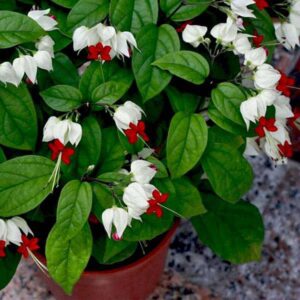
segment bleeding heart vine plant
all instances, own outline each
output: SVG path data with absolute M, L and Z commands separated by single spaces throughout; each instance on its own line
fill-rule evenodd
M 253 170 L 244 156 L 266 153 L 275 164 L 286 163 L 292 152 L 288 126 L 298 124 L 288 101 L 295 81 L 270 64 L 275 46 L 281 42 L 289 51 L 299 45 L 300 1 L 232 0 L 221 1 L 217 0 L 56 0 L 48 1 L 10 0 L 0 2 L 0 145 L 0 288 L 5 287 L 14 274 L 21 257 L 30 257 L 69 294 L 86 268 L 100 269 L 147 252 L 147 242 L 166 232 L 172 225 L 175 217 L 191 220 L 201 240 L 223 259 L 235 263 L 243 263 L 259 259 L 264 235 L 263 222 L 258 209 L 240 198 L 252 187 Z M 267 10 L 279 20 L 274 26 Z M 40 259 L 45 252 L 47 265 Z

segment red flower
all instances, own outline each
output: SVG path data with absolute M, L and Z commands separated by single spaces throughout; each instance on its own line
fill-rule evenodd
M 267 0 L 255 0 L 256 4 L 256 5 L 260 11 L 261 10 L 262 10 L 268 7 L 269 7 L 269 2 L 268 4 Z
M 295 85 L 295 79 L 287 76 L 282 72 L 279 73 L 281 73 L 281 77 L 277 86 L 277 90 L 282 92 L 282 94 L 288 97 L 292 96 L 291 95 L 291 87 Z
M 103 44 L 101 43 L 99 43 L 94 46 L 89 46 L 88 49 L 89 53 L 88 54 L 88 59 L 93 60 L 100 60 L 98 59 L 105 61 L 111 61 L 110 50 L 111 52 L 111 47 L 109 46 L 103 46 Z
M 145 123 L 142 121 L 138 121 L 138 124 L 136 125 L 132 123 L 129 124 L 129 129 L 124 130 L 124 132 L 127 137 L 130 144 L 132 144 L 137 143 L 139 135 L 144 141 L 148 142 L 149 140 L 149 138 L 145 132 Z
M 158 190 L 154 190 L 152 193 L 153 198 L 148 201 L 149 205 L 149 207 L 146 212 L 148 214 L 150 214 L 155 213 L 157 217 L 161 218 L 163 214 L 163 210 L 161 206 L 160 205 L 161 203 L 165 203 L 167 200 L 169 196 L 169 194 L 161 194 Z
M 30 239 L 25 235 L 22 235 L 22 241 L 23 243 L 18 247 L 17 252 L 21 254 L 24 258 L 28 258 L 29 254 L 29 251 L 27 250 L 33 251 L 37 250 L 40 248 L 38 244 L 39 240 L 38 238 L 34 238 Z
M 257 134 L 260 138 L 265 137 L 265 129 L 271 132 L 275 132 L 277 131 L 277 127 L 275 126 L 275 122 L 276 122 L 275 118 L 266 119 L 265 117 L 261 117 L 259 120 L 259 124 L 258 125 L 255 129 L 255 130 Z
M 278 147 L 281 153 L 284 157 L 291 158 L 293 155 L 293 149 L 291 144 L 287 141 L 285 141 L 285 143 L 283 145 L 281 144 L 278 145 Z
M 179 32 L 183 32 L 187 25 L 191 25 L 193 23 L 190 19 L 189 21 L 187 21 L 181 24 L 180 27 L 176 28 L 176 30 L 179 34 Z
M 256 29 L 254 32 L 253 42 L 254 44 L 257 48 L 260 47 L 261 47 L 261 45 L 264 40 L 264 35 L 259 35 Z
M 60 153 L 62 154 L 62 160 L 65 164 L 69 165 L 71 161 L 70 158 L 75 152 L 76 151 L 72 148 L 66 147 L 57 139 L 47 145 L 49 146 L 49 147 L 52 152 L 51 158 L 54 162 L 57 159 Z
M 299 131 L 299 128 L 296 126 L 295 122 L 299 119 L 300 122 L 300 109 L 298 108 L 297 108 L 293 111 L 294 115 L 293 117 L 288 119 L 288 122 L 289 126 L 298 131 Z
M 0 258 L 2 258 L 6 256 L 5 248 L 6 244 L 7 243 L 3 240 L 0 240 Z

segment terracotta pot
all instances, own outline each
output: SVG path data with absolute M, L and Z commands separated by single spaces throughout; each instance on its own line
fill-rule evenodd
M 48 286 L 50 290 L 57 300 L 112 300 L 145 300 L 153 292 L 159 281 L 164 269 L 167 254 L 170 242 L 178 226 L 179 222 L 178 219 L 173 226 L 165 235 L 157 247 L 143 257 L 131 264 L 111 270 L 84 272 L 81 278 L 74 288 L 72 296 L 66 295 L 63 291 L 53 280 L 41 273 L 41 276 Z

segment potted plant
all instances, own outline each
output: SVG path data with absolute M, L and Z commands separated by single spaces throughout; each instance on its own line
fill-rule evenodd
M 264 0 L 234 0 L 218 1 L 196 0 L 54 0 L 50 1 L 10 0 L 0 2 L 0 122 L 1 126 L 0 137 L 0 288 L 4 288 L 13 276 L 21 257 L 31 257 L 45 274 L 57 297 L 73 294 L 73 299 L 116 299 L 143 299 L 150 293 L 159 278 L 170 239 L 174 229 L 174 218 L 191 219 L 200 239 L 222 258 L 236 264 L 259 260 L 264 234 L 263 222 L 257 207 L 240 199 L 252 187 L 253 171 L 245 156 L 265 153 L 277 164 L 285 163 L 292 153 L 286 120 L 293 117 L 289 102 L 289 94 L 294 81 L 270 65 L 275 45 L 281 42 L 288 50 L 298 46 L 300 1 L 274 3 Z M 272 10 L 281 19 L 275 30 L 266 9 Z

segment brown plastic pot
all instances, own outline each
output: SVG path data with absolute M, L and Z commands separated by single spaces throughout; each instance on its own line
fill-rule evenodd
M 84 272 L 79 281 L 74 288 L 72 296 L 66 295 L 60 287 L 50 278 L 41 273 L 41 277 L 46 283 L 52 293 L 57 300 L 141 300 L 145 300 L 154 290 L 158 283 L 163 272 L 169 245 L 180 221 L 177 220 L 169 231 L 164 236 L 159 244 L 150 252 L 143 257 L 132 263 L 115 269 L 102 271 L 88 271 Z

